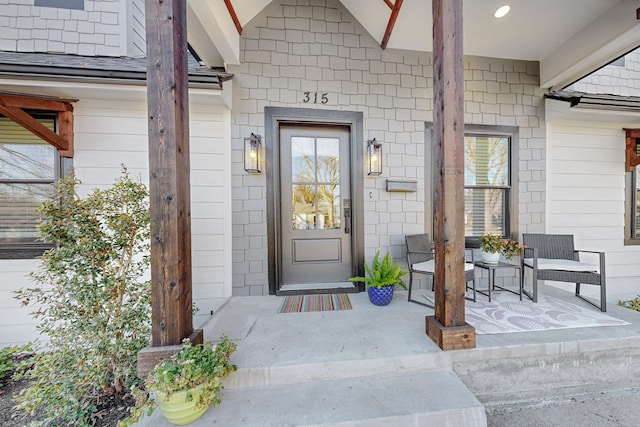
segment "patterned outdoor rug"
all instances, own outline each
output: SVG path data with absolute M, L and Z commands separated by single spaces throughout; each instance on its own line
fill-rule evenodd
M 340 310 L 351 310 L 352 308 L 351 303 L 347 294 L 321 294 L 317 295 L 308 295 L 286 296 L 283 300 L 278 311 L 280 313 L 306 312 Z
M 601 312 L 594 308 L 585 308 L 560 299 L 539 293 L 537 304 L 525 297 L 520 301 L 519 296 L 508 292 L 494 292 L 491 303 L 483 296 L 479 295 L 476 302 L 466 301 L 465 317 L 467 322 L 476 328 L 476 334 L 492 334 L 533 331 L 603 326 L 625 325 L 629 323 Z

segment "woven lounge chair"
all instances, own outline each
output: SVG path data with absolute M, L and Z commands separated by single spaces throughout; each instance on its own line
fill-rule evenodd
M 435 285 L 434 280 L 435 273 L 434 244 L 430 240 L 428 234 L 418 234 L 416 235 L 407 235 L 405 238 L 407 249 L 407 257 L 409 273 L 408 301 L 429 307 L 434 307 L 431 304 L 412 299 L 412 292 L 413 278 L 414 274 L 423 274 L 431 277 L 433 291 Z M 473 296 L 472 300 L 475 301 L 476 295 L 474 267 L 473 262 L 465 262 L 465 283 L 473 282 Z
M 604 252 L 575 250 L 573 235 L 545 234 L 528 234 L 524 233 L 522 242 L 526 247 L 521 258 L 522 262 L 522 270 L 524 274 L 525 267 L 531 269 L 533 273 L 533 286 L 531 294 L 525 287 L 523 292 L 537 303 L 538 280 L 545 280 L 576 283 L 575 295 L 604 312 L 606 311 L 606 293 L 605 256 Z M 580 294 L 581 283 L 600 286 L 600 304 L 595 303 Z M 591 253 L 599 255 L 599 265 L 580 261 L 580 253 Z

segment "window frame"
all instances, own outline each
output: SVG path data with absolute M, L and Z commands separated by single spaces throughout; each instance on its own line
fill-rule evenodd
M 625 178 L 625 232 L 624 245 L 640 245 L 640 236 L 635 236 L 635 232 L 637 225 L 637 214 L 636 210 L 637 206 L 637 193 L 638 187 L 636 189 L 638 168 L 640 168 L 640 166 L 636 166 L 631 172 L 627 172 Z
M 624 245 L 640 245 L 640 236 L 636 236 L 637 218 L 637 174 L 640 167 L 640 129 L 636 129 L 624 128 L 625 134 L 625 214 Z
M 509 164 L 510 184 L 506 194 L 505 207 L 505 224 L 506 234 L 503 238 L 518 239 L 519 231 L 519 127 L 515 126 L 483 125 L 475 124 L 465 124 L 464 131 L 464 137 L 471 136 L 487 136 L 506 137 L 510 138 L 509 155 Z M 432 173 L 434 166 L 433 150 L 434 146 L 434 130 L 433 123 L 426 123 L 425 140 L 425 206 L 433 206 L 434 178 Z M 425 230 L 430 230 L 432 237 L 434 232 L 433 209 L 425 209 Z M 478 236 L 465 236 L 465 246 L 471 248 L 479 248 Z M 487 186 L 475 186 L 472 188 L 478 188 Z

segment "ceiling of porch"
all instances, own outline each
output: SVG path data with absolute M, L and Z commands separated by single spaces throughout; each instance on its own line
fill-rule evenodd
M 511 59 L 540 61 L 541 86 L 561 88 L 640 45 L 640 21 L 635 17 L 640 4 L 639 0 L 466 0 L 463 5 L 464 49 L 466 55 Z M 432 51 L 432 27 L 431 0 L 338 0 L 378 43 L 382 43 L 395 3 L 401 3 L 395 25 L 388 40 L 387 48 Z M 207 64 L 214 66 L 239 63 L 239 36 L 230 14 L 217 0 L 189 0 L 188 15 L 189 40 Z M 245 26 L 269 4 L 272 0 L 229 0 L 241 26 Z M 493 15 L 496 9 L 503 4 L 509 4 L 512 10 L 504 18 L 496 19 Z

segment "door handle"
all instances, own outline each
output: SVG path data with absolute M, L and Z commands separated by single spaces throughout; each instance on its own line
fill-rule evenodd
M 350 222 L 351 212 L 350 203 L 350 199 L 344 199 L 343 202 L 344 207 L 345 227 L 345 233 L 348 234 L 350 233 Z

